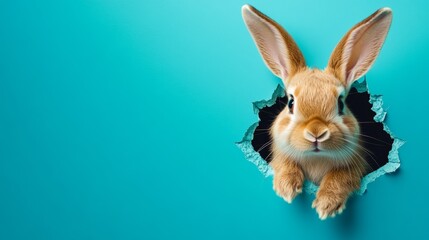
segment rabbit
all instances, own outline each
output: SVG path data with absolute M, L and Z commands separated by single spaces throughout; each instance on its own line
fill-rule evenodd
M 359 123 L 344 102 L 353 83 L 365 74 L 373 64 L 381 49 L 390 27 L 392 19 L 392 12 L 390 8 L 381 8 L 349 30 L 337 45 L 332 54 L 325 69 L 312 69 L 307 67 L 303 55 L 292 37 L 277 23 L 250 5 L 243 5 L 242 14 L 245 23 L 266 65 L 272 73 L 282 80 L 288 100 L 285 107 L 275 119 L 269 130 L 272 141 L 271 149 L 272 157 L 270 164 L 273 170 L 273 188 L 277 194 L 289 203 L 302 191 L 304 180 L 308 180 L 319 186 L 315 199 L 312 204 L 321 220 L 340 214 L 345 208 L 347 199 L 356 190 L 360 188 L 361 179 L 369 170 L 369 166 L 364 157 L 365 150 L 361 144 Z

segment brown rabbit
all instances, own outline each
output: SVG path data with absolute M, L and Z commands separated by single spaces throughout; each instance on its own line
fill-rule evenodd
M 288 99 L 287 106 L 276 118 L 270 129 L 270 134 L 273 141 L 272 146 L 272 160 L 270 164 L 274 172 L 273 187 L 277 194 L 290 203 L 302 190 L 304 179 L 309 180 L 320 186 L 312 205 L 319 215 L 320 219 L 325 219 L 343 211 L 347 200 L 351 193 L 359 188 L 361 179 L 368 169 L 368 165 L 363 156 L 364 150 L 361 145 L 359 124 L 356 119 L 346 105 L 345 100 L 352 84 L 366 73 L 374 62 L 383 44 L 391 24 L 392 12 L 388 7 L 380 9 L 353 27 L 342 39 L 337 45 L 330 58 L 327 66 L 324 70 L 314 69 L 307 67 L 303 56 L 297 45 L 289 34 L 277 23 L 250 5 L 243 5 L 242 10 L 243 18 L 255 42 L 264 61 L 270 70 L 283 81 Z

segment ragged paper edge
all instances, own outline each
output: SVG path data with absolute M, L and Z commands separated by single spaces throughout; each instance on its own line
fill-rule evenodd
M 240 142 L 236 142 L 236 144 L 241 150 L 244 154 L 247 160 L 248 160 L 256 165 L 261 173 L 266 177 L 273 175 L 273 170 L 265 160 L 261 157 L 259 153 L 255 151 L 251 143 L 253 139 L 254 133 L 259 124 L 259 120 L 250 126 L 246 132 L 243 138 Z M 258 115 L 259 111 L 265 107 L 274 105 L 277 98 L 285 96 L 284 90 L 279 84 L 276 89 L 272 95 L 271 99 L 267 100 L 264 100 L 253 102 L 253 109 L 255 114 Z
M 387 173 L 391 173 L 395 171 L 399 168 L 400 164 L 399 154 L 398 150 L 405 142 L 399 138 L 395 137 L 389 129 L 384 121 L 387 113 L 382 107 L 383 103 L 381 95 L 371 95 L 368 89 L 366 79 L 361 82 L 356 81 L 353 86 L 360 93 L 367 92 L 370 94 L 370 98 L 369 102 L 373 105 L 371 109 L 376 113 L 374 120 L 383 124 L 383 129 L 394 139 L 391 150 L 389 152 L 388 157 L 388 161 L 385 165 L 363 177 L 360 189 L 355 192 L 356 194 L 361 195 L 366 191 L 368 184 L 374 181 L 379 177 Z M 259 153 L 255 151 L 251 143 L 253 139 L 254 133 L 259 124 L 259 120 L 250 126 L 246 132 L 243 138 L 240 142 L 236 142 L 236 144 L 244 154 L 247 160 L 248 160 L 256 165 L 261 173 L 266 177 L 273 176 L 273 171 L 270 165 L 261 157 Z M 284 97 L 285 93 L 284 89 L 279 84 L 272 95 L 271 99 L 258 101 L 253 103 L 253 108 L 256 115 L 258 115 L 259 111 L 265 107 L 268 107 L 274 105 L 278 97 Z M 317 192 L 318 186 L 308 181 L 304 182 L 304 191 L 309 194 L 313 194 Z

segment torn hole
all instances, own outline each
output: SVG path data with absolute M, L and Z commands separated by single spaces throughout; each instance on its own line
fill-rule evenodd
M 366 155 L 365 158 L 371 168 L 371 172 L 364 176 L 361 183 L 361 188 L 356 193 L 360 195 L 366 191 L 368 184 L 380 176 L 394 171 L 399 168 L 400 164 L 398 149 L 405 143 L 401 139 L 394 137 L 384 122 L 386 117 L 386 112 L 382 107 L 383 104 L 381 95 L 371 95 L 368 90 L 366 81 L 354 83 L 346 100 L 346 104 L 359 122 L 362 141 L 363 146 L 371 153 Z M 249 127 L 241 141 L 236 143 L 245 155 L 248 160 L 254 163 L 265 176 L 271 176 L 273 172 L 269 164 L 271 160 L 270 152 L 271 146 L 269 131 L 272 123 L 280 112 L 284 109 L 288 100 L 283 88 L 279 85 L 274 92 L 271 99 L 259 101 L 253 103 L 254 111 L 258 116 L 260 120 Z M 315 193 L 319 187 L 308 181 L 305 182 L 304 188 L 307 193 Z

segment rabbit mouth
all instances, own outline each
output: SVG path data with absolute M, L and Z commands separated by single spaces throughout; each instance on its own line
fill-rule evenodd
M 327 153 L 327 151 L 324 151 L 326 150 L 320 148 L 320 146 L 316 145 L 314 145 L 308 149 L 305 151 L 303 151 L 310 155 L 319 155 L 325 153 Z
M 320 147 L 320 143 L 316 140 L 313 144 L 313 147 L 312 152 L 316 152 L 316 153 L 321 151 Z

